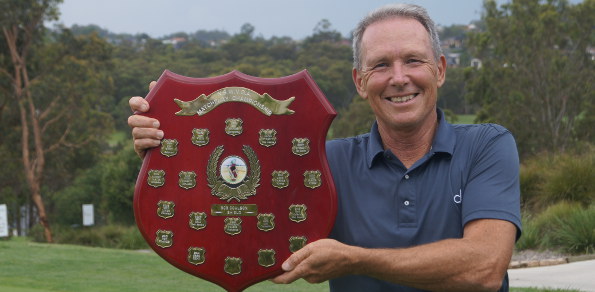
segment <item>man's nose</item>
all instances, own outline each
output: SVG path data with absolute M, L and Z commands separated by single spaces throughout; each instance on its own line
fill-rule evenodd
M 392 67 L 391 69 L 391 73 L 390 84 L 394 86 L 403 86 L 409 83 L 409 75 L 405 65 L 398 62 L 395 62 Z

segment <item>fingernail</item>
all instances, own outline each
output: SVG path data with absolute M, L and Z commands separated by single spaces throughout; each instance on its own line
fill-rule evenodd
M 160 124 L 158 121 L 157 121 L 153 123 L 153 127 L 155 128 L 159 128 Z
M 292 267 L 287 261 L 282 264 L 282 269 L 287 272 L 292 270 Z
M 162 139 L 164 136 L 164 132 L 162 131 L 158 131 L 157 134 L 158 139 Z
M 141 107 L 141 111 L 143 111 L 143 112 L 148 110 L 148 105 L 144 104 L 142 104 Z

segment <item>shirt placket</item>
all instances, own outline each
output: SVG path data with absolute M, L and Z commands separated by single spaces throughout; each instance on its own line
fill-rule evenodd
M 416 208 L 416 197 L 415 178 L 410 172 L 406 172 L 401 178 L 397 192 L 397 198 L 396 203 L 399 210 L 399 227 L 409 228 L 413 227 L 417 227 Z

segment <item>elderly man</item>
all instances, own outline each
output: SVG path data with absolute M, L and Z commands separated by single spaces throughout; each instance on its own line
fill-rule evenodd
M 331 291 L 508 291 L 507 268 L 516 238 L 520 235 L 519 164 L 515 143 L 511 133 L 499 125 L 452 125 L 446 122 L 444 115 L 436 106 L 438 88 L 445 82 L 446 62 L 441 52 L 435 25 L 423 8 L 413 5 L 389 5 L 374 11 L 361 21 L 354 32 L 354 60 L 353 79 L 359 95 L 368 101 L 377 119 L 369 133 L 351 138 L 328 141 L 327 154 L 338 194 L 338 213 L 330 238 L 312 242 L 288 258 L 281 266 L 285 272 L 272 280 L 277 283 L 289 283 L 299 278 L 312 282 L 330 281 Z M 156 120 L 134 115 L 129 118 L 137 152 L 142 158 L 147 148 L 157 146 L 163 135 Z M 132 110 L 148 111 L 148 103 L 139 96 L 130 99 Z

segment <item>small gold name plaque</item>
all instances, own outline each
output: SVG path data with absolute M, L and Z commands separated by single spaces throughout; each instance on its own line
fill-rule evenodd
M 212 204 L 211 207 L 211 215 L 214 216 L 257 216 L 258 212 L 258 206 L 255 204 Z

